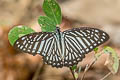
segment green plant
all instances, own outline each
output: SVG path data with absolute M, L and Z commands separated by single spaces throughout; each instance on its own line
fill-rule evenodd
M 38 23 L 39 23 L 42 30 L 42 32 L 54 32 L 56 30 L 56 26 L 58 27 L 61 23 L 62 18 L 61 11 L 60 7 L 59 6 L 56 1 L 57 0 L 44 0 L 43 7 L 43 11 L 45 12 L 46 16 L 40 16 L 38 19 Z M 83 80 L 86 73 L 93 64 L 95 64 L 95 63 L 103 53 L 103 52 L 109 54 L 110 59 L 109 57 L 108 60 L 110 62 L 112 62 L 112 64 L 112 65 L 107 66 L 109 70 L 110 69 L 111 72 L 109 72 L 114 74 L 117 73 L 119 65 L 119 61 L 117 53 L 111 48 L 109 47 L 104 47 L 106 48 L 102 48 L 104 49 L 100 51 L 102 52 L 98 52 L 98 48 L 96 48 L 94 49 L 95 55 L 95 56 L 92 62 L 86 66 L 84 73 L 81 79 L 82 80 Z M 12 29 L 10 31 L 8 35 L 8 38 L 12 46 L 13 44 L 14 46 L 15 41 L 19 39 L 21 37 L 28 34 L 35 32 L 34 30 L 26 26 L 17 26 Z M 77 65 L 73 65 L 75 66 L 69 67 L 74 77 L 74 80 L 78 80 L 79 78 L 79 74 L 81 70 L 81 67 L 77 67 Z M 111 63 L 107 63 L 107 64 L 111 64 Z M 111 60 L 113 61 L 110 61 Z

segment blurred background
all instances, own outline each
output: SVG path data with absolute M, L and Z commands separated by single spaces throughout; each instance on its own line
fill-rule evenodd
M 52 68 L 53 67 L 47 65 L 43 65 L 42 58 L 42 57 L 38 55 L 34 56 L 27 54 L 18 52 L 13 49 L 13 47 L 9 44 L 8 37 L 8 33 L 10 29 L 17 25 L 24 25 L 28 26 L 32 28 L 36 31 L 41 31 L 39 26 L 37 20 L 40 15 L 46 15 L 43 13 L 42 6 L 43 0 L 0 0 L 0 80 L 51 80 L 73 80 L 72 74 L 71 74 L 69 69 L 67 68 L 60 68 L 62 69 Z M 80 27 L 81 24 L 93 25 L 97 25 L 95 26 L 91 26 L 91 27 L 95 27 L 103 30 L 107 32 L 110 36 L 110 40 L 105 44 L 103 45 L 108 45 L 114 48 L 118 54 L 119 56 L 120 54 L 120 4 L 120 0 L 57 0 L 60 6 L 62 11 L 63 19 L 61 26 L 61 30 L 65 30 L 74 27 Z M 85 77 L 85 80 L 100 80 L 103 76 L 109 72 L 109 70 L 104 66 L 103 66 L 106 59 L 106 55 L 103 55 L 96 63 L 88 72 Z M 82 66 L 82 70 L 79 76 L 80 78 L 82 74 L 86 64 L 87 64 L 91 62 L 94 54 L 90 53 L 91 54 L 86 55 L 86 57 L 83 61 L 78 64 Z M 111 75 L 107 78 L 104 80 L 120 80 L 120 71 L 115 75 Z M 38 79 L 36 79 L 35 74 L 37 70 L 39 72 Z M 98 25 L 100 25 L 101 26 L 96 26 Z

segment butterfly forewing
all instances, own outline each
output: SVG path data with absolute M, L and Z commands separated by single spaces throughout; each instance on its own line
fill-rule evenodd
M 53 38 L 53 33 L 47 32 L 42 32 L 36 33 L 38 32 L 34 33 L 33 33 L 23 36 L 16 41 L 14 45 L 14 48 L 20 51 L 32 54 L 33 55 L 37 54 L 37 53 L 41 55 L 46 55 L 44 53 L 48 51 L 44 49 L 47 48 L 49 49 L 50 48 L 46 46 L 49 44 L 50 45 L 54 43 L 53 41 L 54 37 Z

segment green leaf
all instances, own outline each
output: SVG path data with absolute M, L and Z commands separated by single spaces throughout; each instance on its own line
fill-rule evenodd
M 72 70 L 76 70 L 77 69 L 77 65 L 73 65 L 71 68 Z
M 77 80 L 79 76 L 77 72 L 75 72 L 74 75 L 75 75 L 75 79 Z
M 57 0 L 44 0 L 43 6 L 43 10 L 47 16 L 51 18 L 55 23 L 57 25 L 61 24 L 62 16 L 61 15 L 61 11 L 60 7 L 56 1 Z
M 98 47 L 94 48 L 95 53 L 99 52 L 98 51 Z
M 119 58 L 117 54 L 114 49 L 113 49 L 110 47 L 105 47 L 104 49 L 104 53 L 110 54 L 109 55 L 107 59 L 105 64 L 112 73 L 114 74 L 118 72 L 119 64 Z
M 15 41 L 19 38 L 27 34 L 29 34 L 35 32 L 34 30 L 29 27 L 25 26 L 17 26 L 13 28 L 12 28 L 8 34 L 8 38 L 11 45 L 14 45 Z
M 45 16 L 40 16 L 38 20 L 38 22 L 40 25 L 43 32 L 54 32 L 56 30 L 56 26 L 53 20 L 52 21 L 49 17 Z

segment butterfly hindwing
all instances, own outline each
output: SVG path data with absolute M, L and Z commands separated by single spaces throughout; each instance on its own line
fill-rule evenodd
M 44 57 L 43 58 L 44 62 L 48 64 L 48 65 L 52 65 L 52 67 L 57 67 L 58 68 L 63 67 L 63 62 L 62 61 L 60 52 L 58 48 L 58 43 L 56 37 L 54 35 L 54 39 L 53 42 L 55 43 L 52 44 L 52 48 L 48 49 L 48 51 Z
M 73 46 L 77 46 L 71 43 L 73 42 L 69 39 L 69 38 L 64 35 L 63 34 L 64 40 L 64 44 L 65 48 L 64 53 L 64 66 L 65 66 L 69 67 L 75 65 L 76 63 L 77 65 L 79 61 L 81 61 L 84 56 L 84 54 L 80 54 L 79 52 L 80 50 Z M 81 58 L 81 56 L 82 56 L 82 57 Z

